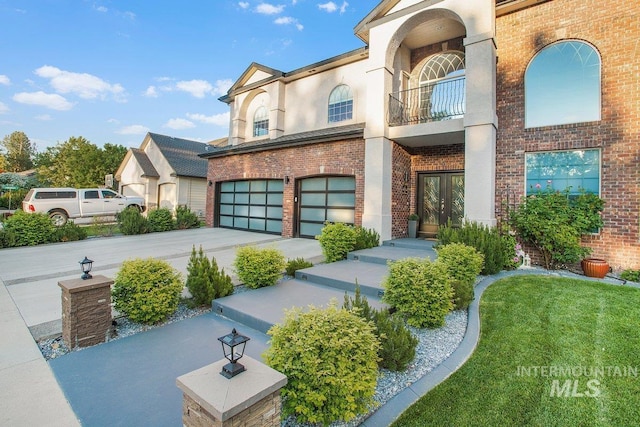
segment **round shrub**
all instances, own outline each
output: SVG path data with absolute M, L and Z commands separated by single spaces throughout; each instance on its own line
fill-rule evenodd
M 453 279 L 452 283 L 454 294 L 454 309 L 463 309 L 468 307 L 474 297 L 474 287 L 476 278 L 482 270 L 484 257 L 473 247 L 460 243 L 451 243 L 437 248 L 438 259 L 435 261 L 444 265 L 449 275 Z
M 284 256 L 278 249 L 272 248 L 259 248 L 252 246 L 245 246 L 237 249 L 234 265 L 237 275 L 241 282 L 248 287 L 253 289 L 273 285 L 281 278 L 286 265 Z
M 451 284 L 451 279 L 443 263 L 432 262 L 427 258 L 423 259 L 417 258 L 409 258 L 389 263 L 389 273 L 383 285 L 385 289 L 383 301 L 396 308 L 398 312 L 407 317 L 408 324 L 417 327 L 439 327 L 444 325 L 445 317 L 453 308 L 453 292 Z
M 116 217 L 120 232 L 126 235 L 133 235 L 144 234 L 148 232 L 148 224 L 147 220 L 140 212 L 137 208 L 130 207 L 123 210 L 116 215 Z
M 176 311 L 183 285 L 180 274 L 166 261 L 152 258 L 127 260 L 123 263 L 114 280 L 112 295 L 115 309 L 133 321 L 139 323 L 152 324 L 160 322 Z
M 378 372 L 377 362 L 378 342 L 373 330 L 373 324 L 352 312 L 331 306 L 326 309 L 311 307 L 307 312 L 297 309 L 287 312 L 283 323 L 272 327 L 268 333 L 271 337 L 271 345 L 264 355 L 264 359 L 268 365 L 286 375 L 289 383 L 282 389 L 282 411 L 285 416 L 294 415 L 299 422 L 329 424 L 337 420 L 347 421 L 368 410 L 373 401 Z
M 320 235 L 315 237 L 319 241 L 325 258 L 325 262 L 329 263 L 341 260 L 346 259 L 348 252 L 352 251 L 356 243 L 356 232 L 353 227 L 342 223 L 326 223 L 322 230 Z
M 233 292 L 233 286 L 231 278 L 223 270 L 219 270 L 214 256 L 211 261 L 206 257 L 201 245 L 197 253 L 194 245 L 187 268 L 188 274 L 186 282 L 186 286 L 193 297 L 193 301 L 197 306 L 210 305 L 212 300 L 229 295 Z
M 56 228 L 46 214 L 42 213 L 26 213 L 19 209 L 15 214 L 7 218 L 3 225 L 5 232 L 12 236 L 11 242 L 13 246 L 32 246 L 45 243 L 57 242 Z
M 166 208 L 158 208 L 160 209 L 155 209 L 149 212 L 147 219 L 149 227 L 149 232 L 157 232 L 170 231 L 176 229 L 176 223 L 170 210 Z

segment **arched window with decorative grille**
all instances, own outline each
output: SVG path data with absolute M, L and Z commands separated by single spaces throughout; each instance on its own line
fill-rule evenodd
M 420 122 L 459 118 L 463 117 L 465 110 L 465 58 L 463 52 L 455 51 L 448 51 L 431 56 L 425 63 L 419 76 L 420 98 Z
M 254 114 L 253 127 L 253 136 L 256 137 L 267 135 L 269 130 L 269 118 L 267 109 L 263 105 L 256 110 Z
M 330 123 L 343 121 L 353 119 L 353 97 L 351 89 L 348 85 L 340 84 L 333 89 L 329 97 L 328 114 L 328 122 Z

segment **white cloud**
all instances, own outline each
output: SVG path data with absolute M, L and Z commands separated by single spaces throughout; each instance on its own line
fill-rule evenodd
M 340 14 L 343 14 L 346 10 L 349 4 L 347 1 L 343 1 L 342 5 L 339 8 L 338 5 L 332 1 L 322 4 L 318 4 L 318 8 L 328 13 L 332 13 L 338 11 L 339 9 Z
M 203 114 L 196 114 L 188 113 L 187 116 L 190 119 L 199 122 L 207 124 L 212 124 L 218 126 L 226 126 L 229 124 L 230 114 L 229 112 L 224 112 L 226 113 L 215 114 L 211 116 L 207 116 Z
M 213 89 L 213 93 L 220 96 L 226 94 L 233 84 L 233 81 L 230 79 L 225 79 L 221 80 L 216 80 L 215 85 Z
M 136 18 L 136 14 L 132 12 L 128 11 L 127 11 L 123 13 L 124 14 L 122 15 L 131 20 L 135 20 Z
M 106 13 L 108 10 L 108 8 L 104 6 L 94 6 L 95 10 L 99 12 Z
M 68 110 L 72 108 L 73 104 L 60 95 L 56 94 L 48 94 L 42 91 L 36 92 L 23 92 L 15 94 L 12 99 L 17 102 L 24 104 L 42 106 L 50 109 L 62 111 Z
M 8 76 L 4 75 L 0 75 L 0 84 L 6 85 L 10 85 L 10 80 Z
M 149 128 L 146 127 L 142 125 L 129 125 L 131 126 L 126 126 L 115 132 L 118 134 L 127 135 L 143 135 L 149 132 Z
M 48 121 L 52 120 L 52 117 L 48 114 L 42 114 L 34 117 L 38 120 L 44 121 Z
M 175 130 L 186 129 L 195 127 L 194 123 L 188 120 L 180 118 L 176 118 L 178 119 L 171 119 L 166 123 L 162 126 L 165 127 L 170 128 Z
M 35 74 L 39 76 L 50 80 L 50 84 L 57 92 L 62 94 L 73 93 L 84 99 L 93 99 L 97 98 L 104 99 L 110 94 L 117 100 L 122 100 L 126 94 L 124 88 L 119 84 L 110 84 L 100 78 L 90 74 L 84 73 L 78 73 L 61 70 L 56 67 L 46 65 L 35 70 Z
M 261 3 L 256 7 L 255 11 L 258 13 L 268 15 L 278 14 L 282 12 L 286 6 L 282 5 L 274 5 L 266 3 Z
M 109 119 L 106 121 L 109 123 L 115 124 L 119 124 L 121 122 L 117 119 L 113 118 Z
M 176 88 L 189 93 L 193 96 L 197 98 L 203 98 L 212 91 L 213 87 L 210 83 L 204 80 L 192 80 L 188 81 L 180 81 L 176 84 Z
M 349 3 L 345 1 L 344 1 L 340 8 L 340 14 L 343 14 L 346 10 L 347 6 L 348 8 Z
M 249 3 L 247 2 L 239 2 L 238 5 L 243 9 L 247 9 L 249 7 Z
M 5 104 L 1 102 L 0 103 L 0 114 L 3 114 L 8 112 L 9 111 L 9 107 Z
M 153 98 L 157 98 L 159 95 L 155 86 L 149 86 L 146 90 L 144 94 L 144 96 Z
M 292 24 L 295 25 L 298 30 L 302 31 L 304 27 L 298 21 L 298 20 L 292 17 L 279 17 L 274 20 L 274 23 L 280 25 L 288 25 Z

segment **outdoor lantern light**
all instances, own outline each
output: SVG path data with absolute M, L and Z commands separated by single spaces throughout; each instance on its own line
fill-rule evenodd
M 220 374 L 229 379 L 242 372 L 245 371 L 245 367 L 236 361 L 243 357 L 246 343 L 250 338 L 237 333 L 236 329 L 234 328 L 231 333 L 217 339 L 222 343 L 223 352 L 226 359 L 231 361 L 223 367 Z
M 78 263 L 80 263 L 83 274 L 80 278 L 84 280 L 92 278 L 93 277 L 89 274 L 92 268 L 93 260 L 88 259 L 85 255 L 85 257 L 83 260 Z

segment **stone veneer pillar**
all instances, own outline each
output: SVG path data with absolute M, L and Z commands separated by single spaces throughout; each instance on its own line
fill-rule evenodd
M 287 376 L 245 355 L 240 362 L 246 367 L 245 371 L 230 379 L 224 377 L 219 373 L 228 361 L 224 359 L 176 378 L 176 384 L 183 392 L 183 425 L 187 427 L 232 427 L 236 426 L 275 427 L 281 425 L 280 415 L 281 411 L 280 389 L 287 383 Z
M 65 343 L 69 349 L 89 346 L 105 342 L 112 324 L 111 299 L 111 287 L 113 280 L 104 276 L 99 275 L 87 280 L 79 279 L 61 281 L 57 284 L 62 288 L 62 335 Z

